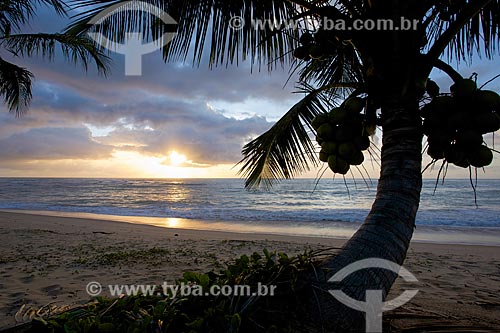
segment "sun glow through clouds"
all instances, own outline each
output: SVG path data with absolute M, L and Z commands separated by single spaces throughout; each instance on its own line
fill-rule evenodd
M 114 157 L 119 160 L 124 161 L 130 171 L 135 170 L 134 174 L 138 177 L 167 178 L 186 178 L 193 177 L 194 172 L 193 168 L 180 166 L 187 160 L 186 156 L 173 152 L 165 157 L 146 156 L 136 152 L 127 152 L 119 151 L 114 154 Z
M 52 161 L 32 162 L 39 166 L 41 162 L 46 169 L 51 171 L 42 176 L 49 177 L 86 178 L 166 178 L 170 179 L 193 178 L 230 178 L 235 176 L 234 164 L 217 164 L 211 165 L 193 162 L 186 155 L 178 153 L 173 154 L 169 150 L 163 155 L 153 156 L 136 151 L 116 149 L 109 158 L 101 158 L 93 160 L 72 159 L 58 160 Z M 22 177 L 24 171 L 11 174 L 12 177 Z M 28 173 L 29 176 L 38 177 L 39 173 Z M 180 195 L 177 200 L 184 200 Z
M 187 161 L 187 157 L 186 156 L 175 151 L 171 151 L 169 155 L 170 165 L 175 166 L 179 166 L 183 164 L 183 163 Z

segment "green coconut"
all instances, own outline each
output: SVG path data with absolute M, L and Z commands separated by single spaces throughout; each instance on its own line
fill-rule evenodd
M 346 143 L 341 143 L 338 147 L 338 151 L 340 156 L 345 159 L 347 160 L 351 158 L 357 151 L 355 144 L 352 142 L 344 142 Z
M 433 112 L 434 114 L 433 107 L 432 103 L 428 103 L 430 104 L 427 104 L 421 108 L 420 113 L 421 117 L 425 119 L 426 118 L 432 116 Z
M 354 166 L 361 165 L 364 161 L 364 154 L 360 151 L 356 151 L 356 153 L 347 161 L 352 165 L 356 165 Z
M 323 150 L 322 149 L 319 153 L 319 160 L 323 162 L 328 162 L 328 157 L 329 159 L 330 154 Z
M 328 123 L 325 123 L 319 127 L 317 131 L 317 135 L 321 138 L 325 140 L 334 139 L 335 137 L 335 130 L 333 126 Z
M 475 109 L 478 111 L 490 112 L 496 110 L 500 104 L 500 96 L 496 92 L 488 90 L 477 90 L 474 95 L 474 99 Z
M 337 167 L 338 161 L 340 158 L 336 155 L 330 155 L 327 162 L 330 169 L 334 172 Z
M 459 163 L 460 165 L 460 161 L 466 160 L 466 153 L 461 147 L 456 145 L 457 144 L 451 144 L 445 151 L 444 156 L 447 162 L 455 164 L 455 163 Z
M 328 159 L 328 164 L 330 169 L 335 173 L 343 174 L 344 175 L 349 171 L 350 167 L 347 161 L 335 155 L 331 155 Z
M 436 82 L 432 80 L 428 79 L 425 88 L 428 95 L 434 98 L 435 97 L 440 94 L 440 89 Z
M 337 129 L 335 139 L 339 142 L 346 142 L 350 141 L 355 137 L 354 132 L 352 127 L 347 125 L 340 125 Z
M 322 138 L 317 135 L 316 136 L 315 138 L 318 144 L 321 145 L 324 141 Z
M 349 113 L 349 117 L 347 118 L 346 123 L 355 125 L 359 125 L 361 129 L 361 127 L 363 122 L 366 117 L 363 114 L 359 113 Z
M 430 144 L 436 146 L 443 147 L 441 148 L 445 149 L 451 144 L 452 138 L 449 134 L 444 131 L 436 131 L 438 132 L 433 132 L 428 138 L 429 145 Z
M 350 165 L 346 162 L 343 166 L 342 164 L 342 168 L 339 167 L 336 173 L 338 173 L 344 175 L 348 173 L 350 169 Z
M 432 135 L 433 132 L 435 132 L 435 130 L 430 121 L 429 121 L 427 117 L 423 122 L 422 129 L 424 134 L 428 136 Z
M 449 96 L 438 96 L 433 99 L 431 103 L 433 109 L 436 114 L 445 115 L 447 115 L 451 113 L 455 110 L 457 105 L 456 101 L 453 97 Z
M 354 137 L 357 136 L 363 135 L 363 124 L 360 118 L 357 117 L 362 115 L 357 114 L 359 115 L 351 115 L 344 125 L 350 127 L 352 130 Z
M 375 134 L 376 130 L 376 124 L 374 123 L 368 123 L 368 122 L 363 125 L 363 131 L 362 131 L 364 135 L 371 136 Z
M 433 117 L 427 117 L 423 122 L 423 132 L 428 136 L 432 135 L 434 133 L 441 132 L 443 129 L 445 122 L 444 118 L 436 116 L 431 116 Z
M 478 146 L 482 145 L 483 141 L 483 137 L 482 137 L 481 133 L 478 132 L 473 130 L 465 130 L 457 133 L 456 140 L 457 144 L 464 147 L 466 149 L 472 149 L 477 147 Z
M 367 150 L 368 149 L 370 145 L 370 141 L 369 137 L 365 136 L 356 136 L 353 141 L 356 146 L 357 149 L 361 151 Z
M 301 60 L 307 60 L 308 57 L 309 59 L 309 47 L 305 46 L 298 46 L 293 52 L 293 56 L 298 59 Z
M 306 46 L 311 44 L 314 40 L 314 38 L 311 33 L 307 32 L 304 32 L 299 39 L 299 41 L 302 45 L 306 45 Z
M 332 109 L 329 113 L 329 121 L 335 124 L 339 124 L 343 123 L 347 120 L 349 116 L 347 112 L 344 108 L 337 107 L 337 108 Z
M 467 113 L 463 112 L 459 112 L 451 115 L 447 118 L 446 123 L 447 128 L 456 130 L 465 128 L 471 124 L 471 115 Z
M 498 131 L 500 128 L 500 119 L 496 114 L 492 113 L 485 113 L 481 114 L 478 114 L 474 119 L 473 124 L 474 128 L 482 134 L 484 134 Z
M 468 160 L 470 164 L 471 165 L 475 167 L 480 168 L 487 166 L 491 164 L 493 160 L 493 154 L 491 150 L 491 149 L 486 146 L 482 145 L 475 149 L 468 153 Z
M 327 44 L 329 40 L 331 35 L 330 32 L 320 28 L 321 29 L 317 30 L 314 34 L 314 41 L 317 43 L 321 45 L 325 45 Z
M 326 141 L 321 144 L 322 150 L 328 153 L 329 154 L 333 154 L 337 153 L 338 145 L 336 142 L 328 141 Z
M 324 50 L 322 49 L 324 48 L 317 44 L 316 44 L 309 46 L 309 56 L 313 59 L 320 60 L 324 58 L 325 56 Z
M 357 114 L 359 114 L 364 109 L 365 105 L 366 104 L 365 99 L 358 97 L 353 97 L 346 100 L 343 106 L 348 113 Z
M 450 90 L 452 94 L 455 98 L 462 99 L 470 98 L 477 89 L 477 86 L 475 81 L 471 79 L 463 79 L 454 83 L 450 88 Z
M 429 143 L 428 149 L 427 150 L 427 154 L 432 158 L 436 160 L 438 160 L 444 158 L 444 150 L 442 146 Z
M 318 130 L 320 126 L 328 122 L 329 118 L 328 114 L 324 113 L 318 115 L 312 120 L 311 125 L 314 128 L 312 129 Z
M 462 168 L 466 168 L 470 167 L 470 164 L 467 158 L 463 158 L 465 159 L 459 160 L 453 163 L 455 165 Z

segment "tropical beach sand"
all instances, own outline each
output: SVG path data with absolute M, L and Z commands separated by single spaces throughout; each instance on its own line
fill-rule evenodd
M 261 252 L 263 248 L 294 254 L 302 252 L 308 248 L 316 249 L 341 246 L 346 240 L 341 239 L 285 236 L 272 234 L 238 233 L 167 228 L 121 222 L 0 212 L 0 328 L 16 324 L 15 315 L 24 303 L 35 308 L 51 303 L 58 306 L 82 304 L 90 300 L 85 288 L 90 281 L 99 281 L 102 285 L 113 284 L 160 284 L 164 282 L 172 282 L 187 270 L 203 272 L 220 268 L 227 262 L 242 254 Z M 446 320 L 472 327 L 487 327 L 500 332 L 498 317 L 500 309 L 500 247 L 419 243 L 412 243 L 405 265 L 420 281 L 410 286 L 420 290 L 416 297 L 398 311 L 408 314 L 400 325 L 412 326 L 411 316 L 418 318 L 424 315 L 437 322 Z M 405 288 L 405 284 L 398 280 L 390 293 L 395 297 Z

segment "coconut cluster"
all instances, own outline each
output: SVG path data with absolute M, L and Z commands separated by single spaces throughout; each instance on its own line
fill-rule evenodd
M 312 59 L 319 60 L 324 60 L 329 56 L 335 54 L 337 40 L 335 38 L 331 38 L 329 31 L 318 29 L 314 34 L 314 35 L 308 32 L 303 33 L 300 38 L 299 41 L 301 45 L 295 49 L 293 53 L 294 57 L 300 60 L 308 61 Z
M 428 137 L 428 145 L 427 154 L 435 160 L 443 159 L 447 162 L 465 168 L 472 166 L 478 168 L 488 166 L 493 160 L 492 150 L 484 144 L 483 135 L 488 133 L 495 132 L 500 129 L 500 97 L 496 92 L 477 89 L 475 81 L 468 79 L 463 79 L 450 86 L 451 95 L 439 95 L 434 97 L 431 102 L 422 108 L 421 113 L 423 120 L 423 131 Z
M 344 175 L 350 170 L 350 166 L 362 165 L 364 158 L 363 152 L 369 148 L 370 144 L 369 134 L 366 128 L 364 117 L 361 113 L 365 105 L 365 100 L 358 97 L 354 97 L 347 100 L 339 107 L 333 109 L 328 113 L 321 114 L 314 118 L 311 124 L 316 131 L 316 140 L 321 147 L 319 154 L 320 161 L 327 163 L 329 167 L 334 173 L 338 173 Z

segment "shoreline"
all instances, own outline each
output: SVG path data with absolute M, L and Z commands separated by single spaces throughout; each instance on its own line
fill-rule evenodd
M 320 238 L 348 240 L 362 224 L 357 223 L 338 221 L 324 221 L 330 225 L 318 227 L 316 222 L 311 222 L 312 226 L 305 222 L 300 223 L 294 222 L 286 226 L 269 225 L 269 221 L 219 221 L 179 218 L 136 216 L 127 216 L 77 212 L 47 211 L 32 210 L 0 209 L 0 213 L 24 214 L 28 215 L 72 218 L 99 221 L 147 225 L 163 228 L 172 229 L 223 232 L 228 232 L 238 234 L 259 234 L 276 236 L 308 238 L 316 239 Z M 416 226 L 412 240 L 415 243 L 490 246 L 500 246 L 500 228 L 488 227 Z M 280 221 L 286 225 L 286 221 Z
M 290 255 L 302 253 L 307 249 L 340 248 L 347 239 L 293 236 L 259 233 L 239 233 L 223 231 L 168 228 L 142 224 L 100 220 L 0 212 L 0 329 L 14 325 L 14 316 L 23 304 L 37 309 L 52 302 L 58 306 L 73 306 L 88 302 L 91 298 L 85 291 L 86 284 L 96 280 L 103 285 L 121 284 L 125 285 L 148 284 L 161 284 L 165 281 L 172 282 L 186 271 L 206 272 L 212 270 L 218 270 L 241 255 L 259 252 L 266 248 L 270 251 L 284 252 Z M 455 317 L 471 325 L 494 327 L 500 329 L 497 318 L 499 304 L 497 295 L 500 290 L 500 252 L 496 246 L 477 246 L 412 242 L 404 266 L 418 278 L 418 284 L 411 286 L 420 290 L 416 297 L 405 306 L 405 310 L 426 311 L 445 317 Z M 390 298 L 394 298 L 409 286 L 398 279 L 391 292 Z

